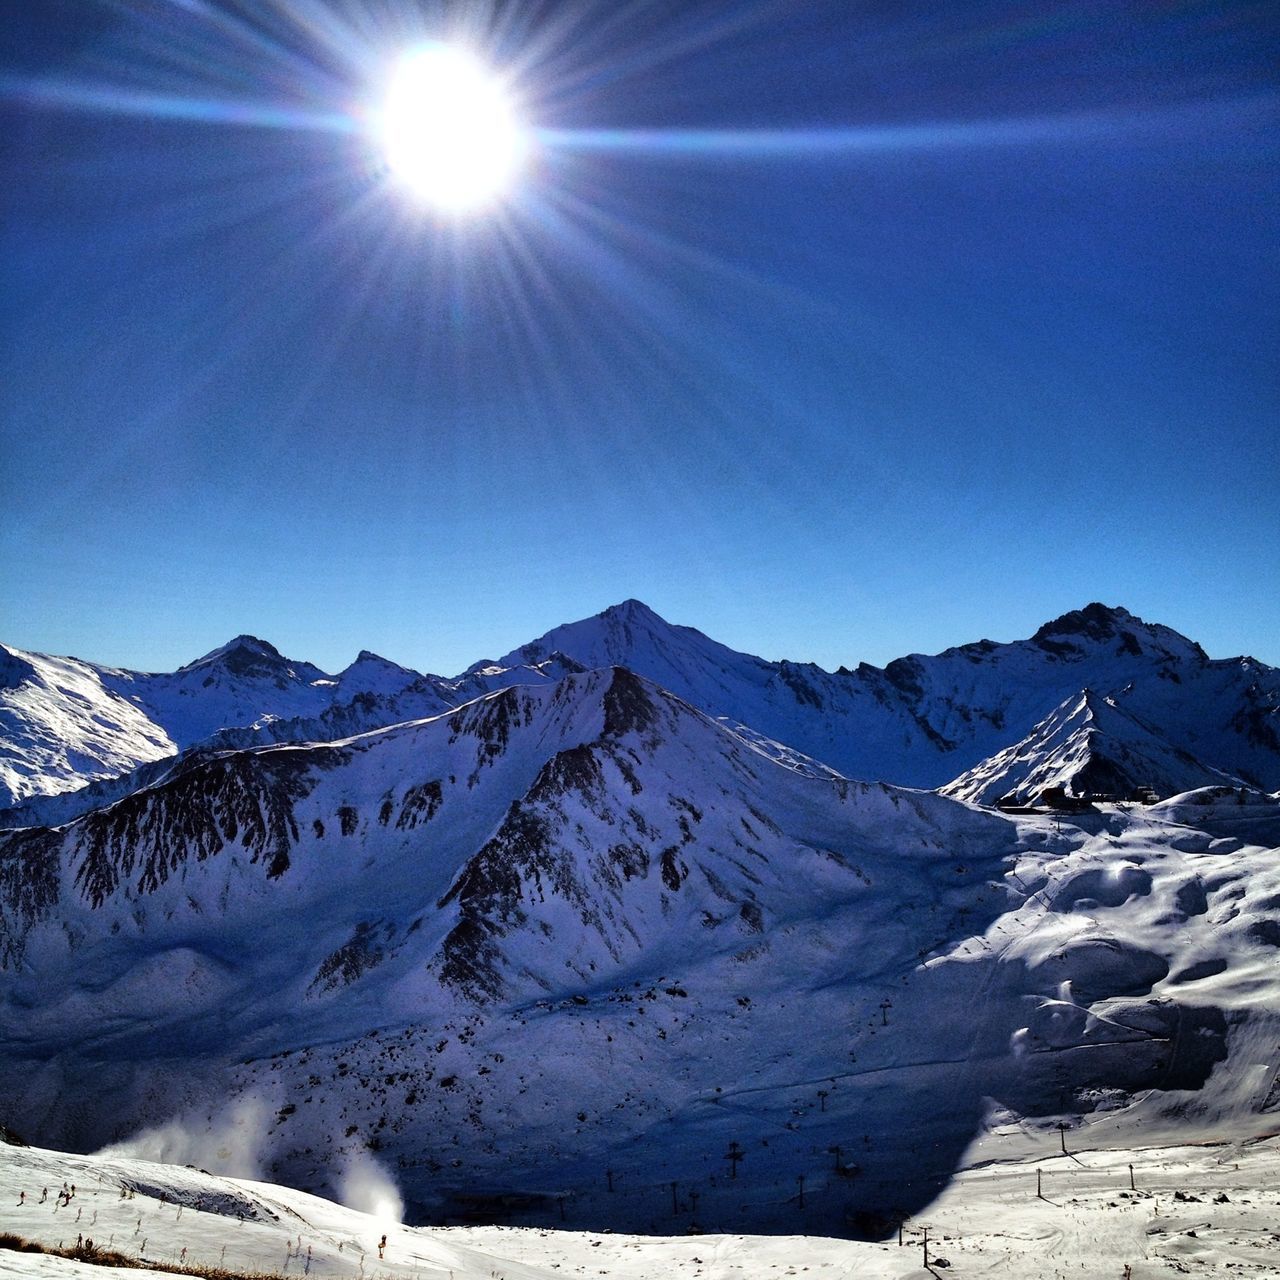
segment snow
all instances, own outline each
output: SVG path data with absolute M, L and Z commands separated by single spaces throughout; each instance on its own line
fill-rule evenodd
M 446 682 L 365 653 L 335 678 L 245 636 L 171 675 L 145 675 L 3 650 L 7 785 L 22 790 L 103 774 L 87 793 L 45 797 L 20 811 L 43 825 L 0 831 L 0 1120 L 48 1144 L 107 1153 L 95 1158 L 0 1148 L 0 1195 L 11 1172 L 93 1186 L 133 1178 L 145 1232 L 168 1251 L 223 1248 L 242 1265 L 299 1270 L 280 1235 L 307 1236 L 314 1274 L 345 1274 L 371 1223 L 306 1193 L 394 1205 L 427 1232 L 395 1227 L 386 1274 L 615 1274 L 924 1276 L 922 1246 L 822 1239 L 926 1223 L 956 1275 L 1118 1274 L 1234 1264 L 1267 1275 L 1275 1253 L 1258 1228 L 1280 1102 L 1280 797 L 1240 779 L 1272 770 L 1277 673 L 1250 662 L 1215 663 L 1177 634 L 1099 605 L 1055 621 L 1024 643 L 975 645 L 848 674 L 740 655 L 631 601 Z M 972 802 L 1052 784 L 1084 785 L 1105 768 L 1178 794 L 1154 806 L 1104 802 L 1080 814 L 999 814 Z M 843 777 L 835 758 L 935 773 L 967 756 L 975 767 L 941 793 Z M 214 1197 L 257 1207 L 243 1225 L 207 1208 Z M 93 1206 L 110 1239 L 129 1225 L 99 1195 Z M 213 1170 L 146 1173 L 143 1157 Z M 1141 1172 L 1137 1196 L 1116 1185 L 1129 1162 Z M 0 1250 L 0 1270 L 37 1264 Z M 45 1275 L 82 1264 L 40 1258 Z
M 381 1280 L 523 1280 L 604 1275 L 619 1280 L 752 1280 L 803 1275 L 815 1280 L 925 1280 L 925 1232 L 932 1274 L 966 1278 L 1011 1275 L 1030 1280 L 1129 1275 L 1137 1280 L 1191 1273 L 1272 1277 L 1280 1275 L 1280 1146 L 1273 1138 L 1189 1146 L 1095 1149 L 1072 1147 L 1065 1158 L 1044 1141 L 1036 1154 L 988 1161 L 981 1149 L 927 1212 L 881 1243 L 792 1235 L 635 1236 L 597 1232 L 493 1228 L 415 1229 L 270 1183 L 215 1177 L 196 1170 L 115 1156 L 75 1156 L 34 1148 L 0 1147 L 0 1230 L 52 1247 L 73 1246 L 78 1235 L 149 1264 L 157 1276 L 173 1275 L 164 1264 L 201 1264 L 286 1275 Z M 108 1280 L 122 1272 L 76 1261 L 0 1248 L 0 1277 Z M 76 1185 L 76 1196 L 64 1205 L 56 1195 L 64 1183 Z M 378 1241 L 386 1233 L 385 1258 L 377 1259 Z
M 1244 787 L 1242 780 L 1202 764 L 1120 708 L 1116 699 L 1100 697 L 1086 690 L 1065 700 L 1025 738 L 970 769 L 940 789 L 945 794 L 988 806 L 1006 797 L 1020 804 L 1033 803 L 1046 788 L 1060 787 L 1074 796 L 1102 792 L 1125 798 L 1141 787 L 1166 796 L 1204 786 Z
M 420 674 L 390 661 L 366 650 L 361 650 L 355 661 L 340 673 L 336 682 L 342 696 L 353 697 L 361 693 L 371 693 L 386 697 L 393 697 L 404 693 L 423 678 Z
M 1167 1142 L 1264 1129 L 1277 1097 L 1264 1065 L 1280 1031 L 1280 805 L 1259 793 L 1195 792 L 1149 809 L 1111 804 L 1073 816 L 1001 816 L 933 793 L 849 781 L 774 753 L 616 669 L 491 694 L 455 712 L 329 744 L 226 753 L 58 831 L 6 836 L 0 868 L 15 867 L 22 891 L 0 898 L 13 957 L 0 977 L 0 1112 L 36 1126 L 41 1140 L 89 1148 L 148 1129 L 152 1151 L 174 1153 L 204 1134 L 199 1162 L 222 1173 L 215 1136 L 242 1104 L 258 1108 L 251 1164 L 260 1173 L 331 1194 L 349 1161 L 376 1145 L 416 1221 L 464 1218 L 475 1195 L 516 1223 L 554 1225 L 562 1204 L 578 1225 L 663 1233 L 694 1219 L 670 1208 L 669 1183 L 698 1194 L 697 1220 L 725 1231 L 788 1229 L 798 1177 L 806 1177 L 805 1231 L 839 1233 L 857 1212 L 922 1211 L 948 1184 L 985 1127 L 990 1101 L 1030 1122 L 1108 1115 L 1120 1146 L 1160 1130 Z M 46 899 L 30 900 L 32 865 L 57 870 Z M 725 1178 L 728 1143 L 747 1152 L 740 1180 Z M 836 1145 L 859 1172 L 846 1178 L 823 1153 Z
M 1094 604 L 1045 625 L 1031 639 L 1002 645 L 983 640 L 932 656 L 910 655 L 879 669 L 864 664 L 832 674 L 805 662 L 771 661 L 734 651 L 690 627 L 671 625 L 639 601 L 629 600 L 587 620 L 565 624 L 496 661 L 479 661 L 453 680 L 423 675 L 365 651 L 337 677 L 283 656 L 265 641 L 243 635 L 172 674 L 146 674 L 12 652 L 0 690 L 1 789 L 13 799 L 67 791 L 90 780 L 109 778 L 182 747 L 239 747 L 283 741 L 326 741 L 440 712 L 506 686 L 547 685 L 582 670 L 622 665 L 666 688 L 699 709 L 848 776 L 934 788 L 951 782 L 961 795 L 986 793 L 980 778 L 1008 772 L 1008 761 L 1037 751 L 1055 707 L 1087 688 L 1113 709 L 1106 716 L 1138 766 L 1180 788 L 1231 776 L 1271 790 L 1280 784 L 1280 673 L 1250 659 L 1211 660 L 1191 640 L 1120 610 Z M 67 820 L 102 801 L 87 793 L 79 805 L 31 806 L 10 818 L 9 825 Z M 83 688 L 70 692 L 32 671 L 41 663 L 70 664 Z
M 1058 705 L 1089 687 L 1101 698 L 1114 695 L 1118 706 L 1206 766 L 1271 787 L 1280 786 L 1280 672 L 1249 659 L 1209 660 L 1200 647 L 1166 626 L 1147 623 L 1122 609 L 1093 605 L 1048 623 L 1031 639 L 1007 644 L 980 641 L 931 656 L 912 654 L 879 669 L 864 664 L 832 674 L 806 663 L 770 662 L 728 649 L 692 628 L 671 625 L 638 601 L 627 601 L 591 619 L 559 627 L 499 660 L 500 665 L 543 660 L 555 652 L 588 667 L 619 663 L 654 681 L 711 715 L 722 715 L 839 770 L 843 775 L 927 787 L 939 787 L 1025 737 Z
M 140 763 L 170 756 L 178 749 L 172 737 L 129 700 L 112 691 L 102 680 L 103 670 L 70 658 L 55 658 L 0 646 L 0 805 L 32 795 L 74 789 L 90 779 L 120 775 Z

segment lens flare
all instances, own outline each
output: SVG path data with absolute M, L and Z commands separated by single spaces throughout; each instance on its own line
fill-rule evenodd
M 448 213 L 464 213 L 492 203 L 508 190 L 528 148 L 525 133 L 499 80 L 473 56 L 460 48 L 430 43 L 403 56 L 394 73 L 379 121 L 381 142 L 391 173 L 422 201 Z

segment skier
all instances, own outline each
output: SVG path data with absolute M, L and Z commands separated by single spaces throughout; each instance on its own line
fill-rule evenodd
M 386 1234 L 384 1233 L 381 1238 L 378 1245 L 379 1258 L 381 1261 L 384 1257 L 384 1252 L 387 1242 Z
M 20 1206 L 25 1203 L 25 1190 L 21 1190 L 18 1205 Z

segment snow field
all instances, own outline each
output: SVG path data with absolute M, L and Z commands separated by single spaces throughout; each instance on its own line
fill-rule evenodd
M 1271 1280 L 1280 1275 L 1280 1143 L 1273 1137 L 1252 1142 L 1045 1153 L 1036 1158 L 982 1160 L 961 1171 L 934 1205 L 883 1242 L 845 1241 L 817 1237 L 716 1235 L 669 1237 L 515 1228 L 410 1228 L 271 1184 L 217 1178 L 191 1169 L 113 1157 L 73 1156 L 30 1148 L 0 1147 L 0 1230 L 57 1247 L 84 1235 L 154 1266 L 199 1264 L 330 1280 L 545 1280 L 549 1277 L 612 1277 L 616 1280 L 855 1280 L 924 1280 L 931 1275 L 967 1280 L 1004 1276 L 1025 1280 L 1120 1279 L 1143 1280 L 1189 1275 L 1246 1277 Z M 79 1262 L 0 1249 L 0 1277 L 106 1280 L 128 1274 Z M 65 1205 L 55 1199 L 63 1183 L 76 1184 L 76 1195 Z M 377 1243 L 385 1231 L 388 1247 L 379 1261 Z M 1058 1141 L 1043 1135 L 1042 1148 Z

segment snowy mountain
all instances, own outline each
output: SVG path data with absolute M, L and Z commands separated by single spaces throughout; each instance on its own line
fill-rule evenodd
M 1243 786 L 1242 781 L 1199 763 L 1189 752 L 1176 748 L 1122 709 L 1114 698 L 1101 698 L 1086 689 L 1061 704 L 1020 741 L 973 767 L 941 789 L 942 793 L 987 806 L 1005 797 L 1023 805 L 1035 801 L 1046 788 L 1057 787 L 1074 796 L 1101 794 L 1124 798 L 1142 789 L 1166 796 L 1215 785 Z
M 103 682 L 104 670 L 70 658 L 53 658 L 0 646 L 0 805 L 31 795 L 73 789 L 92 778 L 117 776 L 140 763 L 172 755 L 178 747 L 170 735 L 135 704 L 115 692 Z
M 546 684 L 574 666 L 495 668 L 481 664 L 453 680 L 418 673 L 365 650 L 340 674 L 331 677 L 310 664 L 286 659 L 268 642 L 241 636 L 171 674 L 142 673 L 0 648 L 0 803 L 5 827 L 66 821 L 160 778 L 177 765 L 177 753 L 214 751 L 285 742 L 328 741 L 444 712 L 491 690 L 518 684 Z
M 160 781 L 66 825 L 0 834 L 0 1119 L 47 1142 L 87 1149 L 151 1126 L 216 1136 L 248 1107 L 261 1169 L 300 1188 L 332 1191 L 344 1166 L 372 1152 L 395 1173 L 415 1221 L 485 1216 L 645 1230 L 680 1230 L 693 1213 L 735 1229 L 794 1229 L 798 1178 L 810 1229 L 843 1231 L 925 1205 L 948 1180 L 996 1105 L 1025 1122 L 1125 1107 L 1126 1124 L 1264 1124 L 1273 1085 L 1254 1068 L 1278 1030 L 1276 802 L 1214 791 L 1135 815 L 1108 810 L 1063 822 L 982 811 L 942 795 L 848 781 L 764 749 L 620 667 L 495 692 L 437 717 L 326 744 L 263 747 L 187 759 Z
M 421 674 L 366 650 L 361 650 L 354 661 L 336 677 L 339 701 L 354 698 L 363 694 L 386 698 L 392 698 L 420 685 L 424 678 Z
M 283 657 L 268 643 L 244 636 L 170 675 L 147 675 L 8 650 L 0 699 L 0 803 L 72 790 L 196 745 L 218 750 L 280 742 L 329 741 L 436 714 L 501 687 L 548 684 L 569 674 L 615 665 L 626 666 L 729 725 L 849 776 L 927 787 L 941 787 L 1026 739 L 1055 708 L 1087 687 L 1165 740 L 1170 750 L 1190 754 L 1205 779 L 1223 774 L 1269 790 L 1280 786 L 1280 672 L 1250 659 L 1210 660 L 1198 646 L 1170 629 L 1095 603 L 1045 625 L 1031 639 L 1007 644 L 980 641 L 933 656 L 911 655 L 880 669 L 865 664 L 831 673 L 808 663 L 772 662 L 733 651 L 689 627 L 673 626 L 632 599 L 591 618 L 559 627 L 497 661 L 480 661 L 454 679 L 419 674 L 365 651 L 337 677 Z M 118 784 L 96 793 L 7 815 L 5 825 L 63 820 L 125 790 Z
M 1206 765 L 1270 790 L 1280 785 L 1280 672 L 1248 659 L 1210 660 L 1198 646 L 1169 628 L 1145 622 L 1124 610 L 1094 604 L 1045 625 L 1030 639 L 1003 645 L 984 640 L 933 656 L 911 655 L 878 668 L 865 664 L 831 674 L 811 664 L 766 661 L 730 651 L 691 628 L 671 626 L 638 601 L 628 601 L 591 619 L 562 626 L 500 660 L 500 665 L 566 657 L 587 667 L 618 662 L 666 687 L 709 714 L 728 717 L 834 767 L 847 776 L 880 779 L 911 786 L 938 787 L 1025 738 L 1060 703 L 1087 687 L 1119 704 Z
M 245 724 L 264 714 L 281 717 L 317 713 L 332 700 L 332 680 L 311 664 L 285 658 L 269 643 L 244 634 L 171 674 L 147 674 L 123 671 L 102 671 L 103 684 L 141 708 L 155 722 L 165 726 L 176 743 L 184 747 L 204 739 L 224 726 Z
M 5 648 L 0 693 L 0 802 L 19 801 L 29 796 L 69 791 L 95 780 L 118 776 L 140 764 L 169 756 L 226 726 L 248 724 L 263 716 L 316 715 L 333 700 L 332 682 L 315 667 L 283 658 L 271 645 L 252 637 L 241 636 L 171 674 L 140 673 Z

